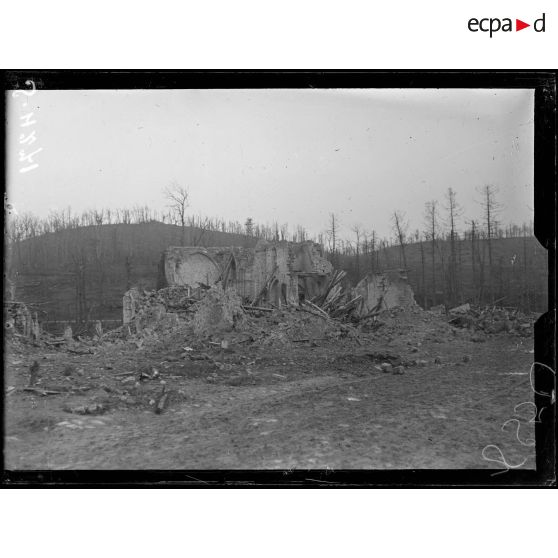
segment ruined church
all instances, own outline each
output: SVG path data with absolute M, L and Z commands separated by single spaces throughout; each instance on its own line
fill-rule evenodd
M 321 245 L 310 241 L 298 243 L 284 241 L 272 242 L 260 240 L 255 248 L 230 247 L 226 248 L 218 247 L 209 248 L 197 247 L 170 247 L 163 253 L 160 269 L 159 287 L 178 285 L 194 289 L 208 287 L 220 281 L 224 287 L 233 287 L 242 298 L 257 302 L 266 302 L 278 307 L 292 303 L 298 303 L 301 299 L 314 297 L 322 291 L 333 269 L 331 263 L 325 258 Z

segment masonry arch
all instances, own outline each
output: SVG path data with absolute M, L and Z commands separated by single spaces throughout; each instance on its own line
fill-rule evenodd
M 201 252 L 195 252 L 185 257 L 178 264 L 175 269 L 175 284 L 180 285 L 193 287 L 194 288 L 200 285 L 212 285 L 218 281 L 221 275 L 221 270 L 219 266 L 208 254 Z

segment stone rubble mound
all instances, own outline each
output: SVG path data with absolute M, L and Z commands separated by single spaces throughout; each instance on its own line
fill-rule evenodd
M 469 304 L 465 304 L 452 309 L 448 311 L 449 323 L 456 327 L 462 328 L 466 328 L 473 331 L 481 331 L 488 334 L 507 333 L 514 333 L 523 336 L 532 336 L 534 323 L 537 316 L 534 314 L 526 314 L 517 309 L 512 309 L 493 306 L 481 308 L 482 307 L 474 307 Z
M 459 335 L 481 341 L 484 335 L 506 332 L 524 336 L 532 335 L 535 316 L 503 308 L 478 308 L 465 304 L 450 310 L 427 311 L 416 305 L 381 310 L 363 318 L 353 319 L 349 316 L 338 317 L 335 312 L 328 313 L 324 308 L 310 303 L 292 304 L 278 308 L 246 306 L 233 288 L 224 288 L 220 282 L 211 287 L 194 293 L 187 287 L 172 286 L 157 291 L 145 292 L 137 297 L 135 315 L 129 324 L 105 335 L 104 340 L 143 338 L 159 339 L 172 334 L 177 334 L 181 340 L 220 342 L 224 339 L 232 343 L 255 343 L 280 347 L 293 344 L 334 341 L 345 338 L 358 340 L 360 336 L 408 339 L 411 343 L 419 341 L 447 342 Z

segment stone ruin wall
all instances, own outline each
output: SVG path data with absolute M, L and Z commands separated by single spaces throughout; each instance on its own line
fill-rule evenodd
M 267 302 L 277 306 L 292 303 L 298 303 L 300 291 L 310 298 L 318 294 L 325 285 L 329 276 L 333 270 L 332 264 L 325 259 L 321 246 L 313 242 L 294 243 L 285 241 L 277 242 L 269 242 L 260 240 L 254 249 L 235 247 L 226 248 L 218 247 L 205 248 L 201 247 L 170 247 L 164 252 L 160 266 L 161 279 L 160 286 L 186 286 L 194 289 L 207 288 L 226 277 L 227 286 L 232 286 L 241 297 L 253 300 L 267 287 Z M 135 304 L 139 293 L 132 289 L 125 294 L 123 300 L 123 320 L 125 324 L 131 322 L 135 315 Z
M 394 308 L 408 308 L 416 305 L 413 292 L 411 287 L 404 276 L 399 273 L 389 272 L 379 274 L 369 274 L 362 279 L 353 290 L 355 296 L 361 295 L 363 299 L 358 313 L 362 316 L 374 311 L 387 310 Z
M 231 257 L 234 257 L 228 273 L 228 284 L 233 286 L 242 297 L 254 298 L 261 292 L 264 286 L 268 286 L 268 301 L 276 305 L 298 302 L 300 283 L 306 292 L 318 291 L 323 285 L 327 276 L 333 269 L 331 265 L 323 256 L 321 246 L 313 242 L 296 243 L 259 241 L 254 249 L 226 248 L 172 247 L 166 250 L 163 260 L 163 271 L 167 285 L 187 285 L 196 289 L 200 284 L 208 286 L 218 281 L 223 275 Z

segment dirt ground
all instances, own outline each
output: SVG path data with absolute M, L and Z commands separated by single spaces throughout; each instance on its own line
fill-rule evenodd
M 301 341 L 282 346 L 238 342 L 224 348 L 218 343 L 158 342 L 105 343 L 91 347 L 91 354 L 79 354 L 55 347 L 37 347 L 19 342 L 8 343 L 5 358 L 5 467 L 10 470 L 37 469 L 421 469 L 505 468 L 503 460 L 511 467 L 535 469 L 534 426 L 531 422 L 533 394 L 529 382 L 529 369 L 533 360 L 532 339 L 504 333 L 478 338 L 463 331 L 422 327 L 420 335 L 411 329 L 393 332 L 387 323 L 380 333 L 361 334 L 359 339 Z M 45 395 L 23 390 L 29 384 L 29 368 L 35 360 L 40 364 L 36 388 L 60 393 Z M 159 414 L 155 412 L 164 393 L 168 394 L 167 403 Z

